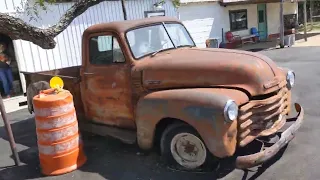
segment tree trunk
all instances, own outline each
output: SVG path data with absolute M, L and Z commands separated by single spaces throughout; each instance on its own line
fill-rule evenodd
M 90 7 L 98 4 L 105 1 L 113 1 L 111 0 L 80 0 L 73 5 L 60 19 L 58 23 L 46 29 L 37 28 L 28 24 L 22 20 L 9 15 L 4 13 L 0 13 L 0 34 L 4 34 L 9 36 L 13 40 L 20 39 L 32 42 L 37 45 L 44 49 L 53 49 L 56 44 L 54 38 L 58 35 L 69 26 L 76 17 L 80 15 L 84 12 Z

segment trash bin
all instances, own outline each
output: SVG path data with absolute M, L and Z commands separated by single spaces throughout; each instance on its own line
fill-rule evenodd
M 286 46 L 290 47 L 295 44 L 295 34 L 292 34 L 284 36 L 284 46 Z
M 290 47 L 295 44 L 295 34 L 288 34 L 290 35 L 285 35 L 284 38 L 284 46 L 286 46 Z M 280 44 L 280 38 L 277 38 L 277 44 Z

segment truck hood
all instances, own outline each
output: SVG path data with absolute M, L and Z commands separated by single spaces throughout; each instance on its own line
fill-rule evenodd
M 188 48 L 182 48 L 165 51 L 157 54 L 153 57 L 149 56 L 140 60 L 135 64 L 134 71 L 142 73 L 142 83 L 143 87 L 149 90 L 155 90 L 175 88 L 209 87 L 219 86 L 244 89 L 252 95 L 252 96 L 264 94 L 267 92 L 265 84 L 285 79 L 285 74 L 272 60 L 265 56 L 257 53 L 243 51 L 223 49 L 210 49 Z

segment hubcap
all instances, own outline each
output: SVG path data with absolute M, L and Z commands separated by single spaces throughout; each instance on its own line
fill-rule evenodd
M 182 133 L 175 135 L 171 142 L 171 152 L 173 157 L 176 161 L 177 163 L 186 168 L 190 169 L 194 169 L 200 166 L 205 162 L 206 158 L 206 149 L 204 143 L 196 136 L 192 134 L 188 133 Z

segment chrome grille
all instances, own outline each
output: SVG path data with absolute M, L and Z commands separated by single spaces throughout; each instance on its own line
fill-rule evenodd
M 252 141 L 256 138 L 260 136 L 267 136 L 272 134 L 276 132 L 285 124 L 286 120 L 285 116 L 289 113 L 290 110 L 291 92 L 287 89 L 285 81 L 279 84 L 280 88 L 276 93 L 275 91 L 273 96 L 263 99 L 250 101 L 239 109 L 238 128 L 238 138 L 239 146 L 243 147 Z

